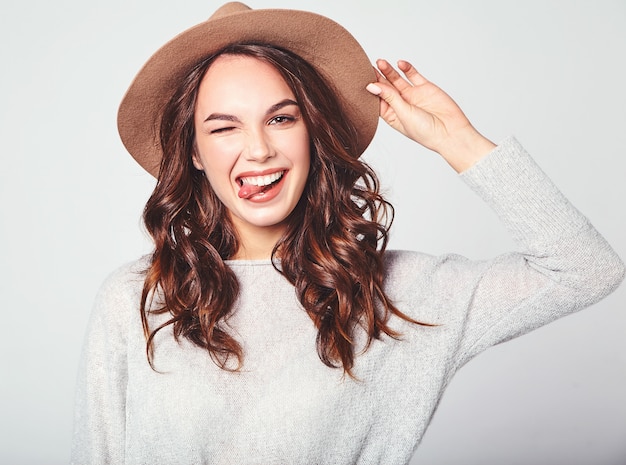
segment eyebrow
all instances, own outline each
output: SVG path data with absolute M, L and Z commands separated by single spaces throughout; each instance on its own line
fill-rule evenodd
M 266 116 L 267 115 L 271 114 L 287 106 L 293 105 L 298 106 L 297 102 L 291 99 L 285 99 L 269 107 L 266 112 Z M 236 122 L 240 122 L 236 116 L 222 113 L 212 113 L 203 121 L 205 122 L 213 120 L 218 120 Z

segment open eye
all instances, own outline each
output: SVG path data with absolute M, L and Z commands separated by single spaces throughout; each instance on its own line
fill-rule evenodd
M 282 124 L 294 122 L 296 118 L 292 116 L 288 115 L 278 115 L 269 120 L 269 124 Z

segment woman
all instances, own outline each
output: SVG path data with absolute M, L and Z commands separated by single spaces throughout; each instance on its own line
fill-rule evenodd
M 406 62 L 397 63 L 404 77 L 382 59 L 375 73 L 357 42 L 338 24 L 312 13 L 278 10 L 251 10 L 239 3 L 223 5 L 208 21 L 182 33 L 154 54 L 137 76 L 120 106 L 118 122 L 122 140 L 138 162 L 159 179 L 143 215 L 155 243 L 155 253 L 112 274 L 97 298 L 85 348 L 78 399 L 73 458 L 74 463 L 407 463 L 423 434 L 448 382 L 462 365 L 483 350 L 595 302 L 616 288 L 624 275 L 624 265 L 583 216 L 568 203 L 513 138 L 496 147 L 473 128 L 456 104 Z M 385 251 L 391 210 L 379 193 L 376 175 L 358 159 L 374 136 L 378 115 L 401 133 L 440 154 L 499 215 L 521 245 L 522 253 L 511 253 L 487 262 L 472 262 L 454 255 L 434 257 L 414 252 Z

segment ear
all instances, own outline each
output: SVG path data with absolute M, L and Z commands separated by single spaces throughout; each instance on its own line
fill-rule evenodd
M 194 148 L 192 155 L 192 162 L 195 168 L 200 171 L 204 171 L 204 168 L 201 162 L 200 158 L 197 154 L 197 152 Z

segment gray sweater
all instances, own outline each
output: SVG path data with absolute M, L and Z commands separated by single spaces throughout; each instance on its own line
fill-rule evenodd
M 184 340 L 177 344 L 169 327 L 156 337 L 155 362 L 158 373 L 148 366 L 139 310 L 146 258 L 119 269 L 104 283 L 97 297 L 86 338 L 78 386 L 72 463 L 84 465 L 113 464 L 407 464 L 426 429 L 446 386 L 460 367 L 483 350 L 597 302 L 617 287 L 625 274 L 622 262 L 582 215 L 570 205 L 513 138 L 508 140 L 460 177 L 494 209 L 519 243 L 519 250 L 488 261 L 471 261 L 456 255 L 432 256 L 417 252 L 395 251 L 386 252 L 386 290 L 401 311 L 420 321 L 439 325 L 432 327 L 415 326 L 395 318 L 391 325 L 403 334 L 402 340 L 383 338 L 357 357 L 354 380 L 321 363 L 315 349 L 316 329 L 297 300 L 293 287 L 266 261 L 229 261 L 240 282 L 241 292 L 229 324 L 245 351 L 244 369 L 236 374 L 218 369 L 205 351 Z

